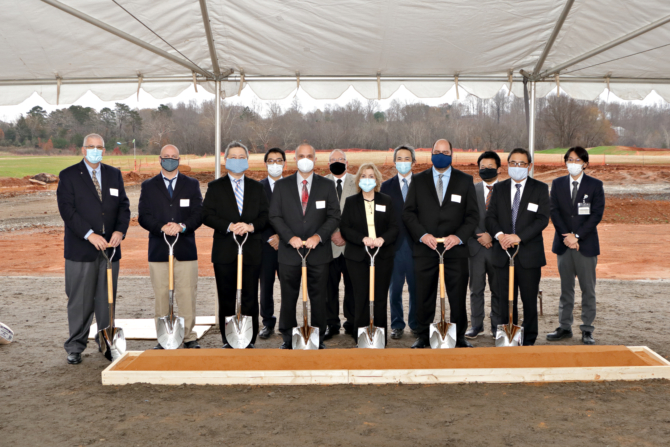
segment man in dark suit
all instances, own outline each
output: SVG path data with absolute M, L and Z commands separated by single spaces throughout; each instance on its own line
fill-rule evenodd
M 478 206 L 472 176 L 455 169 L 451 165 L 452 146 L 448 140 L 440 139 L 433 145 L 432 156 L 433 168 L 415 175 L 408 192 L 403 213 L 403 219 L 414 242 L 413 254 L 415 263 L 417 306 L 417 327 L 418 337 L 411 348 L 424 348 L 429 346 L 429 326 L 434 321 L 439 272 L 439 257 L 435 250 L 437 246 L 436 238 L 445 237 L 444 246 L 447 250 L 444 256 L 445 281 L 450 310 L 450 321 L 457 324 L 457 347 L 472 347 L 464 337 L 467 327 L 466 294 L 469 274 L 467 241 L 473 234 L 479 220 Z
M 490 314 L 491 334 L 495 336 L 496 328 L 499 323 L 498 311 L 500 306 L 495 285 L 495 268 L 491 262 L 493 241 L 492 237 L 486 230 L 486 212 L 492 196 L 493 187 L 497 183 L 501 168 L 501 161 L 498 154 L 490 150 L 481 154 L 478 160 L 479 172 L 482 182 L 475 184 L 475 188 L 479 210 L 479 222 L 474 235 L 468 241 L 469 252 L 471 321 L 471 329 L 466 332 L 465 337 L 471 339 L 476 338 L 480 333 L 484 332 L 485 300 L 484 294 L 486 286 L 487 275 L 491 292 L 491 310 Z
M 200 348 L 197 342 L 197 336 L 193 329 L 195 322 L 198 275 L 197 250 L 194 231 L 202 225 L 202 197 L 198 180 L 179 174 L 179 149 L 173 145 L 166 145 L 161 150 L 159 160 L 162 169 L 158 175 L 142 183 L 138 209 L 138 223 L 149 232 L 149 247 L 148 254 L 151 280 L 156 300 L 155 305 L 155 322 L 169 313 L 169 249 L 164 238 L 164 233 L 167 237 L 171 244 L 178 234 L 178 239 L 174 247 L 174 290 L 179 316 L 184 318 L 184 348 Z M 154 349 L 163 349 L 159 342 Z
M 398 174 L 382 183 L 380 192 L 388 195 L 392 198 L 397 221 L 398 235 L 395 244 L 394 264 L 389 291 L 389 299 L 391 310 L 391 339 L 398 339 L 402 337 L 405 326 L 402 296 L 404 284 L 407 282 L 409 301 L 408 318 L 407 323 L 415 336 L 417 328 L 416 315 L 416 287 L 414 270 L 413 243 L 409 232 L 402 219 L 402 212 L 412 179 L 412 168 L 416 161 L 415 148 L 408 145 L 402 145 L 395 148 L 393 158 Z
M 224 348 L 232 348 L 226 339 L 224 324 L 226 316 L 235 315 L 238 265 L 237 264 L 238 246 L 233 238 L 237 236 L 239 243 L 247 233 L 249 237 L 243 247 L 242 296 L 241 315 L 252 316 L 253 336 L 248 348 L 253 348 L 259 331 L 258 317 L 259 313 L 258 291 L 261 259 L 262 254 L 261 239 L 268 220 L 268 202 L 263 186 L 258 182 L 244 175 L 248 167 L 248 149 L 240 142 L 231 142 L 224 152 L 225 164 L 228 174 L 209 183 L 203 204 L 203 223 L 214 229 L 212 253 L 219 305 L 219 321 Z
M 59 212 L 64 222 L 65 285 L 68 304 L 69 337 L 64 345 L 69 365 L 81 363 L 81 353 L 85 350 L 92 320 L 94 313 L 99 329 L 107 327 L 110 321 L 107 290 L 106 261 L 101 251 L 111 246 L 117 249 L 112 265 L 114 301 L 116 296 L 119 262 L 121 255 L 120 244 L 128 228 L 130 219 L 129 201 L 126 195 L 121 173 L 118 169 L 101 163 L 105 151 L 103 138 L 95 133 L 84 137 L 82 152 L 84 159 L 79 163 L 63 170 L 59 175 L 57 198 Z
M 600 253 L 597 225 L 601 222 L 605 207 L 605 196 L 602 181 L 587 175 L 583 172 L 588 165 L 589 153 L 582 147 L 573 147 L 566 152 L 564 159 L 569 175 L 555 179 L 552 184 L 551 193 L 551 218 L 555 228 L 555 233 L 552 250 L 557 256 L 559 274 L 561 279 L 561 294 L 559 304 L 559 326 L 556 331 L 547 335 L 547 340 L 555 341 L 572 336 L 573 311 L 575 298 L 575 276 L 577 276 L 582 293 L 581 331 L 583 344 L 596 344 L 593 335 L 594 328 L 593 324 L 596 314 L 596 298 L 595 291 L 597 258 Z
M 278 274 L 278 258 L 279 236 L 269 222 L 262 235 L 262 255 L 260 275 L 260 310 L 263 326 L 259 334 L 260 339 L 268 339 L 274 332 L 276 318 L 274 314 L 274 303 L 273 292 L 276 275 Z M 286 159 L 285 152 L 279 148 L 271 148 L 266 152 L 264 159 L 268 173 L 268 177 L 260 181 L 264 188 L 268 202 L 271 203 L 275 183 L 282 178 L 282 173 Z
M 316 151 L 308 144 L 302 144 L 296 149 L 295 156 L 299 172 L 277 182 L 270 207 L 270 222 L 279 235 L 280 241 L 278 257 L 281 292 L 281 306 L 279 328 L 283 338 L 282 349 L 292 349 L 292 328 L 297 327 L 296 312 L 296 304 L 300 293 L 301 275 L 301 259 L 296 249 L 302 248 L 302 241 L 306 241 L 305 248 L 311 251 L 307 258 L 307 282 L 311 314 L 311 325 L 319 329 L 320 349 L 326 348 L 323 342 L 326 324 L 326 305 L 329 264 L 332 258 L 331 236 L 340 223 L 340 208 L 333 182 L 314 173 L 314 165 L 316 161 Z
M 517 148 L 511 151 L 508 157 L 508 173 L 511 178 L 495 185 L 487 213 L 486 226 L 488 233 L 495 237 L 492 262 L 496 269 L 496 287 L 500 305 L 499 312 L 500 320 L 499 324 L 507 324 L 509 319 L 508 303 L 509 281 L 514 280 L 514 298 L 513 317 L 515 325 L 518 320 L 517 297 L 520 294 L 524 312 L 523 324 L 524 332 L 523 346 L 534 346 L 538 332 L 537 301 L 542 266 L 546 265 L 542 232 L 548 226 L 550 209 L 548 190 L 547 185 L 528 176 L 532 168 L 532 161 L 527 149 Z M 515 259 L 515 278 L 509 278 L 509 257 L 505 252 L 508 248 L 513 254 L 516 244 L 520 244 L 519 252 Z

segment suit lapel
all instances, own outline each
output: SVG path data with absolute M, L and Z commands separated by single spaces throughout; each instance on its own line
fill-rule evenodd
M 162 192 L 168 201 L 171 201 L 169 194 L 161 173 L 160 173 L 154 178 L 155 180 L 155 184 L 158 189 Z
M 585 191 L 588 186 L 587 183 L 588 182 L 586 174 L 583 174 L 582 180 L 581 181 L 579 185 L 577 196 L 574 204 L 571 203 L 575 212 L 578 208 L 578 204 L 580 200 L 581 197 L 583 197 Z
M 501 190 L 503 194 L 504 207 L 503 208 L 509 217 L 509 221 L 511 224 L 511 211 L 512 207 L 511 196 L 511 190 L 513 182 L 512 178 L 501 183 Z
M 446 206 L 447 202 L 451 203 L 451 193 L 453 192 L 454 186 L 454 179 L 455 169 L 451 166 L 451 171 L 449 179 L 449 182 L 443 199 L 442 206 Z M 463 200 L 463 198 L 460 199 Z M 444 182 L 444 177 L 443 180 Z
M 100 163 L 101 181 L 102 181 L 101 186 L 102 200 L 104 201 L 109 195 L 109 173 L 107 169 L 107 166 Z
M 301 181 L 303 180 L 298 171 L 296 173 L 291 176 L 287 178 L 290 183 L 290 187 L 292 199 L 300 212 L 302 213 L 301 194 L 302 196 L 302 186 L 298 187 L 298 177 Z
M 179 193 L 184 187 L 186 183 L 185 180 L 185 176 L 182 174 L 178 174 L 178 178 L 176 182 L 176 185 L 173 192 L 173 198 L 176 198 Z M 167 188 L 165 188 L 165 189 L 167 193 Z M 168 196 L 169 198 L 169 193 Z
M 527 210 L 530 196 L 534 187 L 534 179 L 527 177 L 526 184 L 524 188 L 521 196 L 519 210 L 519 215 L 523 211 Z M 518 215 L 517 218 L 518 220 Z
M 96 190 L 92 180 L 91 174 L 90 174 L 84 161 L 82 160 L 80 169 L 82 181 L 89 187 L 89 189 L 94 195 L 96 199 L 101 200 Z M 102 178 L 102 173 L 101 176 Z
M 232 202 L 234 206 L 235 212 L 236 210 L 238 215 L 241 218 L 237 204 L 235 195 L 234 190 L 231 179 L 228 174 L 225 177 L 227 181 L 223 181 L 223 185 L 224 194 L 227 195 Z M 243 209 L 244 212 L 244 206 Z
M 436 203 L 437 203 L 438 207 L 440 206 L 435 183 L 434 180 L 433 174 L 433 170 L 431 167 L 428 171 L 423 171 L 427 173 L 425 180 L 423 180 L 427 182 L 428 189 L 431 191 L 431 195 Z
M 308 202 L 306 207 L 305 214 L 307 214 L 307 211 L 311 208 L 315 201 L 314 194 L 316 191 L 317 175 L 314 171 L 312 174 L 312 183 L 308 193 Z M 302 208 L 301 202 L 300 200 L 301 210 Z

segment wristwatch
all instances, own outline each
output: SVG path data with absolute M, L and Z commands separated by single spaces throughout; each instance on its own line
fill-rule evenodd
M 181 232 L 182 233 L 184 233 L 186 230 L 186 226 L 182 223 L 178 224 L 180 225 L 182 229 Z
M 575 236 L 575 238 L 579 240 L 580 238 L 578 234 L 573 235 Z

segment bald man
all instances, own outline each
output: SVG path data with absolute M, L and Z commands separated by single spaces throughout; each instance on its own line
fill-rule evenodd
M 140 226 L 149 232 L 149 243 L 148 256 L 151 280 L 155 296 L 155 321 L 168 314 L 169 306 L 169 276 L 168 266 L 169 248 L 164 237 L 172 244 L 178 236 L 174 249 L 174 286 L 178 315 L 184 318 L 184 348 L 199 348 L 196 334 L 193 330 L 195 323 L 198 270 L 195 231 L 202 223 L 202 198 L 199 182 L 195 179 L 179 174 L 180 153 L 175 145 L 166 145 L 161 150 L 159 161 L 161 165 L 161 172 L 156 176 L 142 183 L 138 209 Z M 154 349 L 164 349 L 158 343 Z

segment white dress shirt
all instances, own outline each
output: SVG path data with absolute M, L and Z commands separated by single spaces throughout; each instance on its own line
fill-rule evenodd
M 490 192 L 489 190 L 487 187 L 487 186 L 491 186 L 492 187 L 499 182 L 497 178 L 494 182 L 489 185 L 485 181 L 481 182 L 483 183 L 483 186 L 484 202 L 485 204 L 489 194 L 490 193 L 492 193 L 492 189 Z
M 172 184 L 173 192 L 176 188 L 177 181 L 177 178 L 179 174 L 177 173 L 173 179 Z M 166 176 L 161 173 L 163 179 L 166 187 L 167 188 L 169 187 L 170 181 Z
M 274 180 L 269 176 L 268 175 L 268 180 L 272 193 L 274 190 L 274 188 L 276 181 Z M 278 180 L 283 178 L 283 176 L 280 176 L 280 178 Z
M 583 170 L 582 172 L 578 178 L 577 180 L 574 180 L 571 175 L 569 178 L 570 184 L 570 197 L 572 197 L 573 191 L 576 186 L 577 190 L 579 189 L 580 185 L 584 175 Z M 577 181 L 577 185 L 573 185 L 573 182 Z
M 314 173 L 312 172 L 308 178 L 304 179 L 300 173 L 298 172 L 296 176 L 297 180 L 299 195 L 300 200 L 302 200 L 303 183 L 303 180 L 307 180 L 307 184 L 306 185 L 308 193 L 308 195 L 311 191 L 311 189 Z
M 239 179 L 240 181 L 239 185 L 243 200 L 244 200 L 244 175 L 241 175 L 243 176 Z M 236 179 L 230 175 L 228 175 L 229 180 L 230 178 L 232 189 L 233 187 L 233 192 L 235 192 L 237 179 Z M 234 224 L 231 222 L 227 230 L 227 233 L 231 232 L 230 227 Z M 252 226 L 252 231 L 251 229 L 250 233 L 254 233 L 255 229 L 253 228 L 253 224 L 248 224 Z
M 100 186 L 102 193 L 101 171 L 101 164 L 99 164 L 96 170 L 96 178 Z M 85 160 L 84 163 L 88 171 L 90 177 L 92 178 L 93 176 L 93 169 Z M 89 236 L 94 233 L 93 229 L 90 229 L 83 238 L 88 241 Z
M 410 171 L 407 176 L 408 177 L 404 177 L 400 174 L 397 174 L 398 177 L 401 190 L 402 190 L 403 184 L 403 180 L 406 180 L 407 186 L 409 187 L 411 183 L 412 179 L 413 173 Z
M 521 185 L 521 188 L 519 189 L 520 193 L 520 201 L 523 196 L 523 192 L 528 179 L 527 176 L 524 180 L 519 183 L 518 183 L 512 179 L 511 182 L 511 188 L 510 192 L 511 196 L 511 209 L 513 209 L 514 203 L 514 198 L 516 194 L 517 189 L 515 185 Z M 497 241 L 499 237 L 499 236 L 503 234 L 503 232 L 499 232 L 494 236 Z M 520 213 L 521 209 L 519 209 Z

